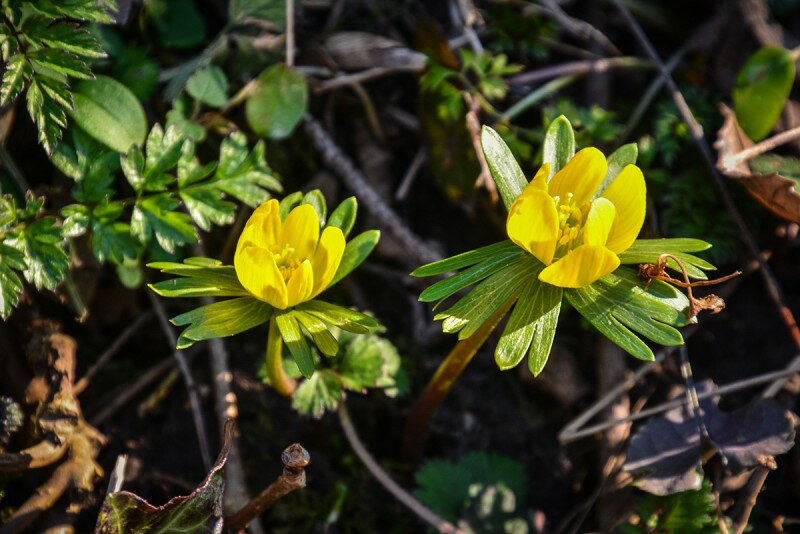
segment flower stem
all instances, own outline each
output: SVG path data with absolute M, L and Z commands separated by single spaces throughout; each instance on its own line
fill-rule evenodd
M 458 342 L 447 356 L 411 408 L 406 420 L 403 439 L 404 451 L 407 458 L 414 461 L 418 460 L 421 456 L 423 446 L 429 431 L 429 421 L 460 375 L 500 321 L 505 315 L 519 295 L 515 294 L 504 303 L 493 315 L 489 317 L 473 335 Z
M 287 397 L 291 397 L 298 385 L 295 380 L 287 376 L 283 368 L 282 349 L 283 345 L 281 335 L 274 317 L 269 320 L 269 330 L 266 351 L 266 368 L 267 376 L 273 388 L 281 395 Z

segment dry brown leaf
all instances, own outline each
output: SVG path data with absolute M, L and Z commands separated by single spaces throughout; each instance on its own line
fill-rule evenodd
M 721 105 L 720 111 L 725 121 L 717 136 L 717 140 L 714 145 L 718 152 L 717 168 L 724 174 L 744 186 L 750 195 L 766 208 L 785 220 L 800 224 L 800 195 L 795 189 L 796 182 L 777 173 L 761 174 L 752 171 L 747 161 L 738 158 L 737 154 L 743 150 L 753 146 L 753 142 L 749 139 L 738 124 L 734 112 L 725 105 Z
M 328 37 L 324 42 L 324 49 L 342 70 L 360 70 L 378 67 L 401 70 L 421 71 L 427 62 L 425 55 L 411 49 L 401 42 L 379 35 L 363 32 L 341 32 Z

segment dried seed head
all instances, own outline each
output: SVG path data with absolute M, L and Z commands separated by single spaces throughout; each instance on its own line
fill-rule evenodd
M 295 469 L 301 469 L 306 467 L 310 462 L 310 455 L 300 444 L 296 443 L 287 447 L 283 452 L 281 456 L 282 462 L 286 468 Z

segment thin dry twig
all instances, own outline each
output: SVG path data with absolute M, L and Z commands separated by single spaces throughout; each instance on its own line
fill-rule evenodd
M 545 11 L 549 14 L 570 33 L 580 38 L 588 41 L 593 40 L 603 48 L 608 53 L 615 55 L 622 55 L 619 50 L 604 33 L 589 23 L 585 21 L 575 18 L 567 14 L 555 0 L 543 0 Z
M 294 14 L 294 0 L 286 0 L 286 66 L 290 68 L 294 67 L 295 47 Z
M 417 151 L 402 180 L 395 194 L 395 201 L 404 201 L 420 169 L 427 159 L 427 151 L 424 146 Z
M 196 383 L 189 367 L 184 352 L 174 349 L 177 345 L 177 338 L 169 322 L 163 306 L 153 292 L 147 290 L 147 294 L 159 320 L 162 331 L 169 342 L 176 362 L 180 371 L 188 392 L 193 419 L 197 435 L 202 461 L 207 472 L 213 466 L 207 435 L 207 426 L 202 412 L 199 394 Z
M 465 534 L 462 530 L 440 517 L 425 506 L 397 484 L 378 464 L 360 440 L 344 403 L 340 403 L 338 410 L 340 424 L 350 445 L 361 461 L 379 483 L 405 506 L 421 519 L 442 534 Z
M 310 464 L 310 455 L 300 444 L 296 443 L 286 448 L 280 457 L 284 466 L 282 474 L 269 486 L 240 510 L 228 518 L 227 524 L 230 531 L 240 533 L 256 518 L 281 498 L 295 490 L 306 487 L 306 477 L 305 468 Z
M 724 165 L 734 168 L 743 162 L 747 161 L 752 158 L 770 151 L 782 145 L 793 141 L 800 138 L 800 127 L 796 127 L 770 137 L 764 140 L 730 156 L 731 160 Z
M 388 205 L 367 181 L 363 175 L 355 166 L 350 158 L 344 154 L 325 129 L 310 114 L 306 114 L 304 120 L 306 132 L 326 163 L 339 175 L 369 211 L 374 215 L 378 222 L 396 237 L 405 248 L 409 256 L 415 260 L 424 263 L 430 263 L 441 259 L 441 255 L 435 251 L 409 230 L 406 224 Z
M 481 125 L 478 116 L 480 109 L 480 103 L 468 93 L 464 92 L 463 97 L 467 105 L 468 110 L 466 114 L 466 126 L 470 136 L 481 170 L 480 174 L 474 184 L 475 188 L 484 187 L 487 191 L 493 204 L 497 202 L 499 198 L 498 193 L 482 148 L 481 139 Z
M 571 74 L 601 74 L 617 68 L 654 68 L 651 62 L 634 57 L 624 57 L 602 58 L 596 59 L 572 61 L 520 73 L 508 79 L 509 85 L 527 85 Z

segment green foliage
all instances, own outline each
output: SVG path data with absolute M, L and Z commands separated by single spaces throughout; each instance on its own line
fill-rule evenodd
M 528 532 L 528 525 L 525 519 L 525 500 L 527 480 L 523 466 L 515 461 L 501 455 L 482 451 L 469 453 L 456 462 L 444 460 L 430 460 L 415 475 L 418 488 L 414 495 L 433 511 L 466 532 L 472 533 L 523 534 Z
M 710 481 L 704 480 L 700 489 L 682 492 L 666 496 L 646 495 L 641 497 L 637 505 L 636 514 L 636 523 L 630 522 L 617 530 L 624 534 L 641 534 L 661 532 L 695 534 L 713 534 L 719 532 L 719 518 Z
M 494 101 L 504 99 L 509 89 L 504 77 L 520 71 L 521 65 L 508 64 L 506 55 L 500 54 L 495 56 L 488 52 L 477 53 L 463 48 L 459 53 L 460 59 L 460 67 L 457 71 L 437 62 L 434 58 L 429 59 L 428 69 L 419 81 L 422 90 L 436 94 L 438 98 L 437 113 L 442 120 L 458 120 L 464 115 L 463 91 L 467 91 L 485 101 Z
M 558 25 L 553 18 L 536 14 L 528 13 L 521 15 L 520 10 L 517 6 L 500 4 L 486 5 L 485 17 L 488 23 L 485 29 L 491 37 L 489 46 L 498 53 L 503 53 L 512 57 L 517 56 L 522 56 L 529 59 L 542 60 L 547 58 L 549 51 L 545 44 L 546 41 L 556 40 L 557 36 Z M 525 16 L 524 24 L 519 22 L 521 16 Z
M 268 138 L 281 139 L 288 137 L 302 118 L 308 104 L 308 89 L 304 76 L 298 72 L 281 64 L 276 64 L 264 70 L 256 80 L 257 86 L 255 90 L 248 98 L 245 105 L 245 113 L 249 125 L 257 134 Z
M 37 288 L 53 290 L 66 274 L 69 262 L 63 247 L 63 238 L 55 217 L 44 214 L 44 199 L 28 196 L 24 207 L 19 208 L 13 195 L 1 195 L 0 201 L 0 316 L 6 319 L 17 304 L 23 288 L 23 279 Z
M 6 107 L 25 90 L 27 109 L 38 130 L 38 139 L 49 154 L 53 152 L 67 124 L 66 113 L 73 109 L 73 96 L 70 85 L 70 79 L 91 79 L 90 60 L 106 55 L 87 26 L 91 22 L 108 23 L 113 21 L 106 8 L 116 9 L 116 0 L 74 0 L 66 3 L 49 0 L 27 1 L 3 2 L 2 7 L 4 18 L 0 25 L 0 55 L 6 67 L 0 86 L 0 107 Z
M 559 116 L 565 116 L 575 129 L 575 140 L 578 147 L 594 146 L 613 143 L 620 133 L 621 127 L 615 120 L 615 114 L 596 105 L 587 108 L 575 105 L 570 99 L 560 98 L 552 105 L 547 107 L 543 110 L 544 124 L 549 125 Z
M 211 66 L 196 71 L 191 75 L 187 81 L 186 88 L 187 93 L 197 100 L 209 106 L 218 108 L 224 106 L 228 100 L 228 81 L 223 71 L 219 67 Z
M 734 108 L 738 123 L 749 137 L 755 141 L 760 141 L 770 133 L 780 117 L 794 83 L 796 55 L 788 50 L 778 47 L 764 47 L 751 56 L 738 73 L 733 93 Z
M 149 0 L 145 5 L 145 12 L 148 20 L 152 26 L 158 39 L 162 45 L 168 48 L 191 48 L 200 44 L 205 38 L 205 21 L 192 0 Z
M 330 361 L 330 367 L 318 368 L 311 377 L 303 380 L 292 397 L 292 405 L 300 414 L 317 418 L 322 417 L 326 411 L 335 411 L 348 391 L 365 394 L 369 389 L 380 389 L 388 396 L 394 397 L 405 392 L 407 388 L 407 378 L 401 366 L 401 359 L 394 345 L 388 340 L 377 335 L 355 335 L 341 330 L 338 334 L 338 351 Z

